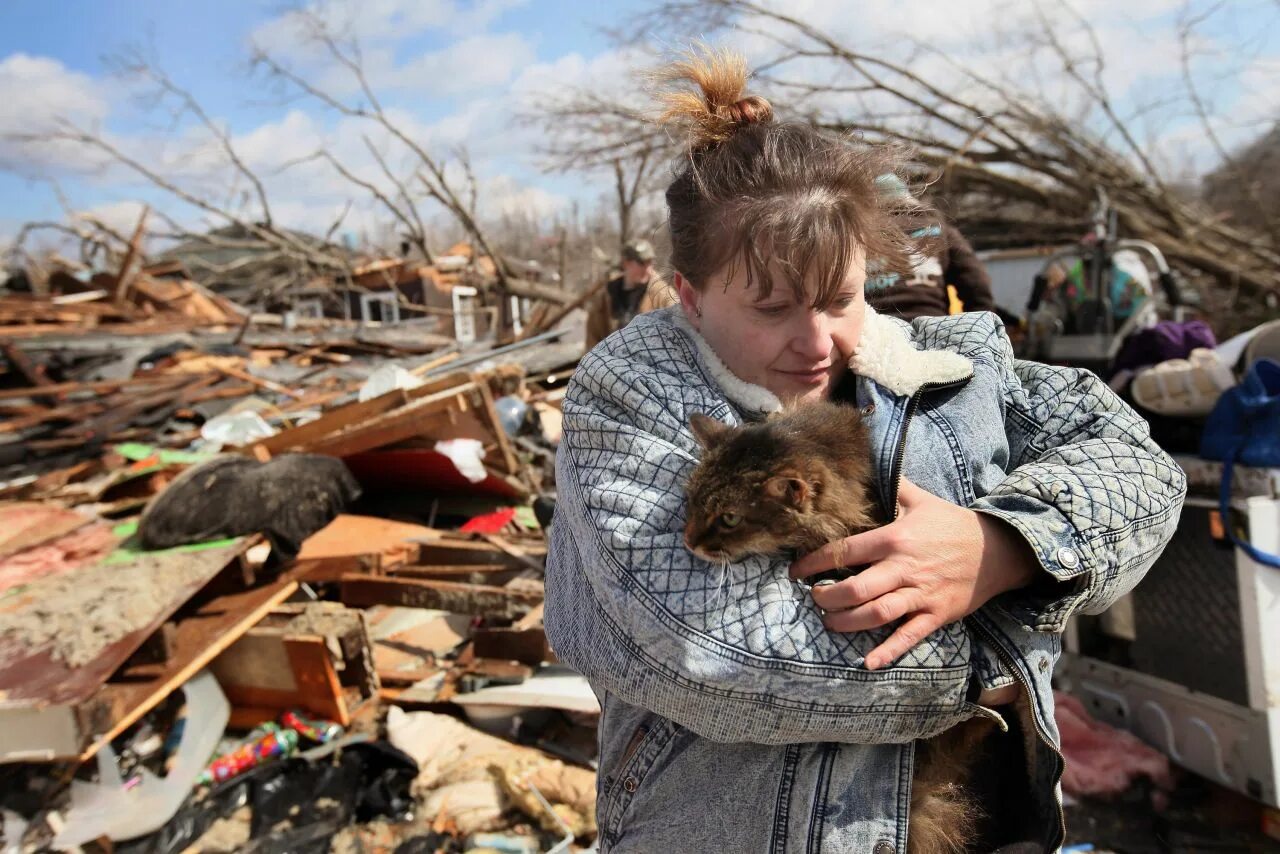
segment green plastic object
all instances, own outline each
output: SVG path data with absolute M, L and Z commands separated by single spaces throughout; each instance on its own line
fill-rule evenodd
M 123 544 L 102 561 L 106 566 L 130 562 L 142 555 L 151 555 L 169 553 L 195 552 L 232 546 L 239 542 L 240 538 L 233 537 L 180 546 L 162 550 L 148 551 Z M 113 534 L 121 538 L 127 544 L 137 531 L 138 523 L 136 519 L 119 524 L 113 528 Z

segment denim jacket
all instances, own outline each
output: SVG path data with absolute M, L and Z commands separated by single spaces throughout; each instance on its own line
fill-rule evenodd
M 564 433 L 557 460 L 558 503 L 547 564 L 545 625 L 557 656 L 586 675 L 601 701 L 598 819 L 602 852 L 905 852 L 914 744 L 984 710 L 975 701 L 983 690 L 1018 684 L 1028 767 L 1036 808 L 1027 820 L 1048 851 L 1060 846 L 1064 834 L 1058 784 L 1062 770 L 1050 683 L 1065 621 L 1074 612 L 1098 613 L 1135 585 L 1160 553 L 1176 526 L 1185 489 L 1184 473 L 1150 439 L 1147 426 L 1091 372 L 1016 361 L 1000 320 L 989 312 L 919 319 L 911 326 L 870 311 L 851 367 L 870 431 L 879 498 L 892 509 L 901 476 L 954 503 L 1003 518 L 1025 537 L 1045 571 L 1040 583 L 996 598 L 965 620 L 942 628 L 889 667 L 867 672 L 862 659 L 892 631 L 828 632 L 805 588 L 789 580 L 786 559 L 750 558 L 721 569 L 694 557 L 683 545 L 686 480 L 700 453 L 687 421 L 699 412 L 732 424 L 761 418 L 780 407 L 772 393 L 734 377 L 675 307 L 639 317 L 585 356 L 564 398 Z

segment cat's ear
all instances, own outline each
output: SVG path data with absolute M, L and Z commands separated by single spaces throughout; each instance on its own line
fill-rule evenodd
M 690 428 L 696 439 L 703 448 L 709 448 L 732 429 L 726 425 L 701 413 L 695 413 L 690 420 Z
M 810 493 L 810 487 L 807 481 L 800 477 L 795 473 L 783 473 L 774 476 L 765 481 L 763 487 L 765 494 L 779 500 L 785 501 L 795 507 L 802 507 Z

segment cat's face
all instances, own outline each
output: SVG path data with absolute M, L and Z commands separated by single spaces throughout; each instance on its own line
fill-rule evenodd
M 731 428 L 698 414 L 690 424 L 704 449 L 703 459 L 687 484 L 686 547 L 699 557 L 715 563 L 732 562 L 753 554 L 774 554 L 797 545 L 798 529 L 795 515 L 806 511 L 813 487 L 776 443 L 765 441 L 759 428 Z

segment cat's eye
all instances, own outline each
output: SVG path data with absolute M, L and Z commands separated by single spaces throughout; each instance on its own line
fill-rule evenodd
M 735 513 L 724 513 L 719 518 L 720 524 L 725 528 L 735 528 L 742 520 L 740 515 Z

